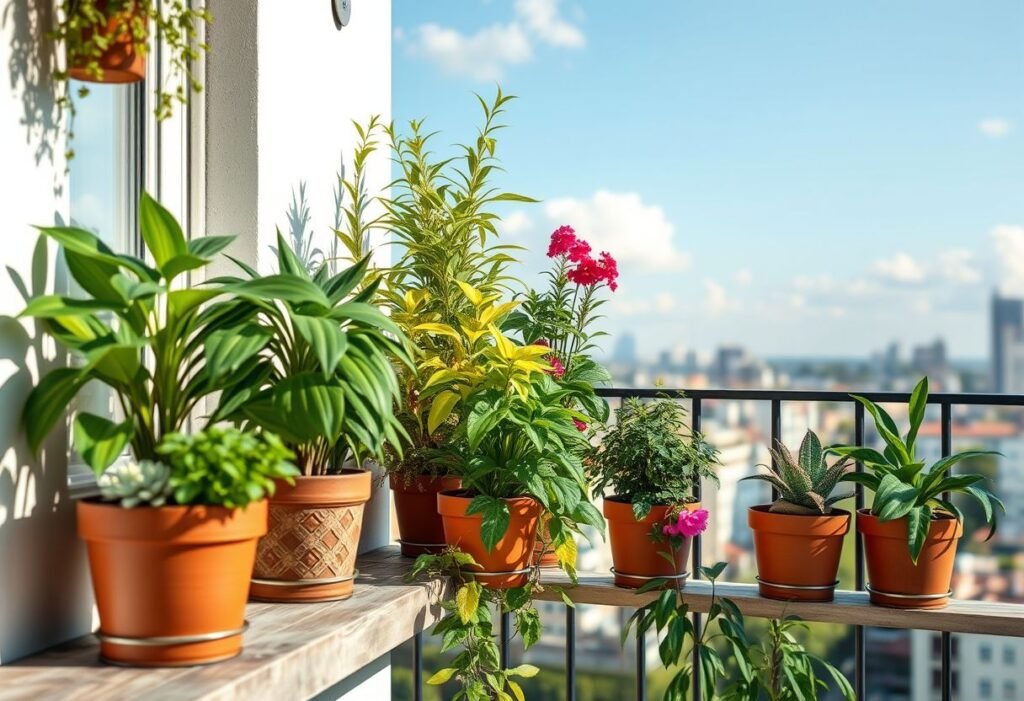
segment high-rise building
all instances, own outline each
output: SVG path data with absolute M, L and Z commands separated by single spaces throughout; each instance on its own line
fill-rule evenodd
M 627 332 L 619 335 L 614 347 L 611 360 L 616 363 L 627 365 L 632 365 L 636 363 L 637 357 L 637 347 L 636 338 L 634 334 Z
M 996 291 L 993 295 L 991 307 L 991 334 L 992 387 L 995 392 L 1017 392 L 1024 383 L 1016 370 L 1023 353 L 1020 349 L 1024 344 L 1024 300 L 1004 298 Z

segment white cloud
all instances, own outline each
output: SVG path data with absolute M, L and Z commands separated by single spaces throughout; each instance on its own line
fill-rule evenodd
M 752 285 L 753 281 L 753 273 L 748 269 L 742 269 L 735 272 L 734 279 L 737 284 L 743 287 L 748 287 Z
M 1014 225 L 998 225 L 992 230 L 991 235 L 998 256 L 1001 272 L 1000 290 L 1005 294 L 1024 294 L 1024 226 Z
M 676 305 L 675 297 L 668 293 L 661 293 L 656 295 L 654 303 L 655 309 L 660 312 L 669 312 L 675 309 Z
M 622 264 L 633 264 L 647 270 L 679 270 L 688 267 L 689 255 L 674 246 L 674 228 L 661 207 L 644 203 L 638 193 L 616 193 L 599 189 L 590 199 L 560 198 L 547 201 L 544 214 L 556 225 L 567 224 L 574 228 L 578 236 L 588 241 L 596 251 L 608 251 Z
M 528 38 L 517 22 L 507 24 L 495 24 L 481 29 L 471 35 L 465 35 L 456 30 L 431 23 L 419 26 L 410 41 L 409 50 L 412 55 L 424 58 L 434 63 L 447 75 L 464 75 L 479 81 L 495 81 L 501 79 L 507 66 L 524 63 L 532 59 L 532 48 Z
M 938 254 L 936 268 L 938 274 L 949 281 L 959 284 L 972 284 L 981 280 L 981 273 L 975 266 L 975 257 L 973 252 L 966 249 L 951 249 Z
M 729 312 L 737 310 L 738 306 L 736 302 L 729 297 L 724 287 L 720 284 L 710 279 L 704 279 L 705 296 L 704 301 L 704 308 L 711 316 L 717 316 Z
M 531 31 L 542 41 L 553 46 L 568 48 L 582 48 L 586 43 L 584 34 L 579 28 L 562 18 L 559 13 L 559 0 L 517 0 L 515 6 L 516 13 Z
M 918 283 L 924 280 L 925 274 L 924 267 L 907 254 L 900 252 L 891 257 L 875 261 L 872 268 L 876 275 L 884 279 L 903 284 L 909 284 Z
M 533 220 L 525 211 L 517 210 L 503 217 L 499 225 L 501 233 L 513 236 L 520 234 L 533 227 Z
M 1012 123 L 1004 118 L 994 117 L 981 120 L 977 126 L 979 132 L 984 135 L 990 138 L 997 139 L 1002 138 L 1008 135 L 1012 129 Z
M 560 48 L 577 49 L 585 47 L 586 39 L 581 29 L 561 16 L 558 8 L 559 0 L 516 0 L 515 17 L 504 23 L 495 23 L 467 34 L 435 23 L 423 24 L 409 32 L 400 27 L 393 29 L 395 43 L 404 44 L 409 55 L 430 61 L 448 75 L 468 77 L 481 82 L 492 82 L 501 79 L 508 67 L 525 63 L 533 59 L 535 42 Z

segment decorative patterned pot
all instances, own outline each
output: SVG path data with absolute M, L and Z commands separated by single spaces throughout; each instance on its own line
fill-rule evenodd
M 800 515 L 769 512 L 770 504 L 748 508 L 748 523 L 753 532 L 760 595 L 769 599 L 825 602 L 833 600 L 844 537 L 849 530 L 851 515 L 847 511 L 836 509 L 825 515 Z
M 296 478 L 294 487 L 281 483 L 271 501 L 268 533 L 259 543 L 250 591 L 251 598 L 262 601 L 281 602 L 318 602 L 346 599 L 352 595 L 355 576 L 355 564 L 365 504 L 370 499 L 372 476 L 370 472 L 361 470 L 345 470 L 341 474 Z
M 130 666 L 187 666 L 211 663 L 234 657 L 241 651 L 248 577 L 254 561 L 257 539 L 267 531 L 267 501 L 254 502 L 244 509 L 200 506 L 139 507 L 126 509 L 117 504 L 86 500 L 77 502 L 78 532 L 86 544 L 100 620 L 100 655 L 105 661 Z
M 68 74 L 76 80 L 108 84 L 118 84 L 138 82 L 145 78 L 146 68 L 146 56 L 137 51 L 131 35 L 126 33 L 120 36 L 114 36 L 119 24 L 125 22 L 130 23 L 136 18 L 147 21 L 137 3 L 129 3 L 119 12 L 119 17 L 110 18 L 104 32 L 110 42 L 107 49 L 97 59 L 103 75 L 99 78 L 89 71 L 84 61 L 69 65 Z M 97 0 L 95 8 L 106 14 L 108 10 L 108 2 L 104 0 Z M 87 40 L 90 30 L 82 32 Z
M 461 479 L 453 476 L 432 477 L 428 475 L 420 475 L 407 480 L 404 476 L 392 474 L 389 479 L 394 495 L 396 516 L 398 521 L 402 555 L 408 557 L 416 557 L 422 554 L 438 554 L 445 548 L 444 531 L 442 520 L 437 510 L 437 494 L 444 490 L 455 490 L 461 488 Z
M 675 565 L 660 554 L 667 551 L 667 545 L 653 541 L 650 537 L 654 525 L 663 521 L 671 507 L 666 505 L 655 505 L 643 520 L 637 520 L 634 516 L 631 503 L 610 495 L 603 500 L 603 512 L 608 524 L 614 571 L 614 582 L 616 586 L 634 589 L 639 588 L 654 578 L 669 578 L 681 581 L 679 586 L 684 586 L 689 574 L 688 570 L 691 539 L 685 538 L 683 544 L 675 553 Z M 684 505 L 687 510 L 695 511 L 701 508 L 699 501 Z

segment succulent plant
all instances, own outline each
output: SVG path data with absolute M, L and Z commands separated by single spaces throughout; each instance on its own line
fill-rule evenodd
M 97 482 L 102 496 L 105 500 L 120 502 L 121 507 L 128 508 L 144 505 L 160 507 L 164 505 L 172 492 L 169 482 L 170 469 L 162 463 L 148 460 L 137 462 L 131 461 L 111 466 L 99 477 Z
M 853 463 L 846 457 L 829 466 L 819 439 L 809 428 L 801 444 L 797 459 L 781 441 L 777 441 L 777 448 L 771 451 L 775 466 L 762 466 L 770 470 L 770 474 L 759 474 L 745 478 L 769 482 L 778 490 L 780 497 L 771 505 L 770 512 L 790 514 L 828 514 L 833 503 L 848 498 L 851 494 L 830 496 L 843 475 L 853 470 Z

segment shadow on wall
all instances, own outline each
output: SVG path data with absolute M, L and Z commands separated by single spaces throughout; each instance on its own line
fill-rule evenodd
M 38 460 L 32 455 L 21 429 L 21 410 L 34 382 L 33 367 L 43 372 L 65 361 L 62 357 L 46 358 L 40 332 L 30 334 L 16 318 L 0 315 L 0 377 L 6 378 L 0 385 L 0 455 L 5 469 L 0 469 L 0 647 L 0 665 L 88 630 L 92 624 L 92 602 L 84 551 L 76 536 L 74 509 L 67 490 L 67 429 L 56 429 L 44 445 Z M 7 273 L 24 299 L 46 289 L 47 271 L 51 269 L 46 242 L 40 238 L 32 257 L 30 288 L 16 270 L 7 267 Z M 57 280 L 58 288 L 66 287 L 66 281 Z
M 22 111 L 20 122 L 25 130 L 26 143 L 34 144 L 36 165 L 47 161 L 52 164 L 58 157 L 63 158 L 63 153 L 56 153 L 54 145 L 60 143 L 62 132 L 60 113 L 55 96 L 56 85 L 53 75 L 58 66 L 55 43 L 46 38 L 55 21 L 54 0 L 9 0 L 0 13 L 0 28 L 10 39 L 7 72 L 11 91 L 21 95 Z M 55 194 L 60 194 L 61 183 L 54 181 Z

